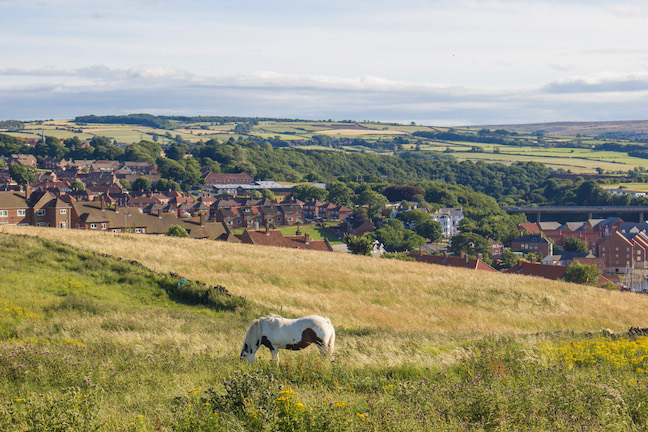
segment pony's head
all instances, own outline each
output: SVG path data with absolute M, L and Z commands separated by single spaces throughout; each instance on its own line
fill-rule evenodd
M 243 360 L 247 359 L 249 363 L 253 362 L 255 358 L 255 353 L 251 345 L 249 345 L 246 341 L 243 346 L 242 351 L 241 349 L 240 359 Z

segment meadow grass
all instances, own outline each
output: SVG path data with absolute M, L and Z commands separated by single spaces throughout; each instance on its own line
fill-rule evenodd
M 234 294 L 251 299 L 272 311 L 297 316 L 313 313 L 329 316 L 339 324 L 347 327 L 386 328 L 413 331 L 502 331 L 523 332 L 568 329 L 578 331 L 598 331 L 607 328 L 620 331 L 645 321 L 648 297 L 636 294 L 608 291 L 593 287 L 522 276 L 480 272 L 419 263 L 376 259 L 345 254 L 295 250 L 198 240 L 26 227 L 7 226 L 3 228 L 9 233 L 33 235 L 58 241 L 77 247 L 135 261 L 156 272 L 180 274 L 187 278 L 213 285 L 223 285 Z
M 648 430 L 648 337 L 629 337 L 625 332 L 629 326 L 645 326 L 645 298 L 641 296 L 532 279 L 528 284 L 520 278 L 469 277 L 460 271 L 437 274 L 437 285 L 458 278 L 473 285 L 439 291 L 439 307 L 454 309 L 452 326 L 432 319 L 425 328 L 406 318 L 392 326 L 389 309 L 412 295 L 410 314 L 417 315 L 426 290 L 440 290 L 434 283 L 417 291 L 408 286 L 422 281 L 419 267 L 435 273 L 442 269 L 421 264 L 329 254 L 292 255 L 289 250 L 247 247 L 221 250 L 209 248 L 210 242 L 68 231 L 64 243 L 55 238 L 61 230 L 7 228 L 0 236 L 0 381 L 0 430 L 137 431 L 212 431 L 229 430 L 432 431 L 580 430 L 603 431 Z M 337 297 L 329 312 L 337 331 L 335 362 L 320 359 L 315 349 L 280 353 L 281 363 L 276 366 L 265 349 L 251 366 L 237 360 L 247 325 L 253 317 L 278 311 L 246 283 L 232 283 L 244 274 L 233 255 L 246 262 L 257 283 L 277 290 L 304 308 L 302 296 L 348 290 L 348 298 Z M 215 261 L 220 285 L 247 298 L 205 295 L 209 281 L 192 276 L 207 261 Z M 319 285 L 310 277 L 311 262 L 324 267 L 341 287 Z M 379 284 L 368 291 L 364 285 L 387 276 L 386 272 L 397 273 L 398 284 Z M 361 310 L 374 302 L 388 319 L 376 321 Z M 355 317 L 343 318 L 344 302 L 363 301 Z M 503 315 L 500 329 L 479 322 Z M 255 266 L 270 272 L 269 255 L 273 256 L 275 270 L 263 278 Z M 550 308 L 573 317 L 555 321 Z M 598 331 L 606 326 L 617 330 L 617 334 Z M 192 262 L 201 254 L 207 254 L 204 262 Z M 179 293 L 180 278 L 188 279 Z M 7 234 L 19 230 L 29 235 Z M 430 317 L 437 311 L 424 309 Z

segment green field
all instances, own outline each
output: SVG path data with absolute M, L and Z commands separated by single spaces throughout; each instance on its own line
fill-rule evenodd
M 316 135 L 334 140 L 348 140 L 340 147 L 346 151 L 372 153 L 387 155 L 393 154 L 392 140 L 404 138 L 409 142 L 401 143 L 404 150 L 414 150 L 418 143 L 422 151 L 451 151 L 451 155 L 459 160 L 510 163 L 521 161 L 538 161 L 553 169 L 569 171 L 576 173 L 594 173 L 598 168 L 609 172 L 628 171 L 637 167 L 648 168 L 648 159 L 630 157 L 625 153 L 600 151 L 593 148 L 567 148 L 559 146 L 575 140 L 575 136 L 565 135 L 545 136 L 546 146 L 529 146 L 493 144 L 469 142 L 434 140 L 408 135 L 390 135 L 385 132 L 396 131 L 408 134 L 418 131 L 433 131 L 440 132 L 451 131 L 474 134 L 476 129 L 465 127 L 456 129 L 415 125 L 401 125 L 375 122 L 281 121 L 263 121 L 251 127 L 250 136 L 268 140 L 277 138 L 286 142 L 313 140 Z M 233 133 L 236 124 L 196 123 L 183 123 L 171 120 L 172 129 L 155 129 L 147 127 L 113 124 L 90 124 L 78 125 L 70 121 L 26 122 L 24 130 L 10 134 L 22 137 L 39 137 L 41 133 L 63 139 L 75 136 L 85 140 L 100 136 L 128 144 L 153 139 L 153 134 L 158 135 L 161 144 L 174 142 L 173 138 L 179 135 L 182 139 L 192 143 L 214 139 L 223 141 L 248 137 Z M 613 141 L 584 136 L 578 139 L 583 146 L 594 146 Z M 521 130 L 516 138 L 532 142 L 538 139 L 532 132 Z M 332 147 L 319 147 L 308 144 L 303 149 L 332 149 Z M 366 143 L 349 145 L 348 141 L 359 139 Z M 470 152 L 473 147 L 479 148 L 484 152 Z M 574 125 L 567 125 L 570 132 L 576 130 Z M 629 122 L 634 127 L 643 123 Z M 332 129 L 336 133 L 324 134 Z M 630 141 L 619 141 L 626 144 Z

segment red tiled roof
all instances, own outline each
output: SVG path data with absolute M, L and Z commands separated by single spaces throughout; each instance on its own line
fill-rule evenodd
M 536 263 L 531 263 L 523 261 L 519 261 L 518 264 L 504 271 L 506 273 L 517 274 L 540 277 L 552 280 L 557 280 L 563 278 L 567 270 L 567 266 L 551 265 L 547 265 Z
M 239 237 L 243 243 L 267 246 L 304 249 L 310 250 L 331 251 L 333 250 L 327 240 L 311 240 L 307 243 L 304 236 L 292 236 L 284 237 L 280 230 L 259 231 L 245 230 Z
M 477 259 L 464 257 L 460 257 L 437 255 L 418 254 L 410 253 L 408 256 L 415 259 L 419 262 L 424 262 L 424 263 L 464 268 L 496 272 L 496 270 L 478 258 Z

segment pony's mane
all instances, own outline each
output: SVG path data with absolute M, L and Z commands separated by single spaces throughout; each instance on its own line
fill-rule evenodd
M 260 317 L 254 320 L 251 325 L 258 325 L 259 322 L 264 321 L 270 321 L 279 318 L 279 319 L 283 319 L 284 318 L 280 316 L 275 314 L 270 314 L 272 315 L 264 316 Z
M 272 315 L 264 316 L 260 317 L 252 321 L 246 333 L 246 341 L 252 338 L 254 333 L 261 324 L 263 322 L 268 321 L 272 321 L 278 319 L 285 319 L 281 316 L 274 314 L 270 314 Z

